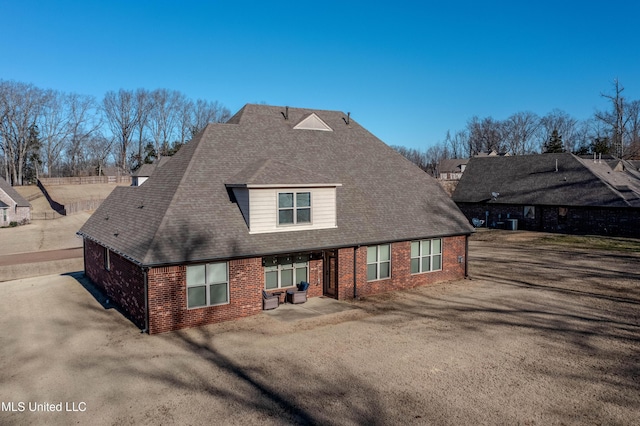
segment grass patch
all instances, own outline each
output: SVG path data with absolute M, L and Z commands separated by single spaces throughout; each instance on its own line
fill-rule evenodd
M 549 235 L 545 236 L 539 240 L 540 243 L 550 245 L 585 248 L 609 251 L 634 252 L 640 252 L 640 240 L 636 239 L 599 236 L 588 236 L 566 235 L 558 234 L 556 235 Z

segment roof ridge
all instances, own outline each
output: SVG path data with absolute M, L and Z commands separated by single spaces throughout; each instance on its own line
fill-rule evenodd
M 192 151 L 186 167 L 174 189 L 170 201 L 166 205 L 162 219 L 158 225 L 153 235 L 142 259 L 142 263 L 147 263 L 147 258 L 151 250 L 155 248 L 155 244 L 157 237 L 166 224 L 170 219 L 168 213 L 172 206 L 179 189 L 184 181 L 188 178 L 190 170 L 192 169 L 194 161 L 193 161 L 195 153 L 200 148 L 200 144 L 211 123 L 205 127 L 204 131 L 200 133 L 198 138 L 195 142 L 193 139 L 188 144 L 196 144 Z
M 573 154 L 571 154 L 579 163 L 601 182 L 616 196 L 622 200 L 626 204 L 629 206 L 632 206 L 630 202 L 626 199 L 614 185 L 613 183 L 587 165 L 586 162 L 591 160 L 582 159 L 578 157 Z

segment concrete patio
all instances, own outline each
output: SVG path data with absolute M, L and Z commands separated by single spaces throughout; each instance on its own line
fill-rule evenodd
M 309 298 L 306 302 L 301 304 L 281 303 L 278 308 L 266 311 L 264 313 L 275 319 L 286 322 L 292 322 L 304 319 L 308 319 L 324 315 L 338 313 L 353 310 L 358 308 L 349 303 L 343 302 L 327 297 L 319 297 Z

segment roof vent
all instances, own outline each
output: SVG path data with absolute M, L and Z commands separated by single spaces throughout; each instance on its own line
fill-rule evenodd
M 343 120 L 345 121 L 346 125 L 349 125 L 350 123 L 350 112 L 347 113 L 347 117 L 346 120 L 343 116 Z
M 289 116 L 288 118 L 289 107 L 287 105 L 284 112 L 281 112 L 285 120 L 288 120 Z
M 331 127 L 326 123 L 318 116 L 314 113 L 311 113 L 297 124 L 294 127 L 294 129 L 328 131 L 333 131 Z

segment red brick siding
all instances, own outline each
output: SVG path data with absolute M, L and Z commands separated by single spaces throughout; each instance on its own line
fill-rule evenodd
M 323 263 L 322 259 L 318 259 L 309 261 L 309 281 L 308 281 L 310 285 L 306 295 L 309 297 L 317 297 L 323 295 Z
M 410 263 L 410 253 L 411 241 L 404 241 L 391 244 L 391 278 L 373 281 L 367 281 L 366 270 L 366 261 L 367 247 L 360 247 L 356 251 L 357 296 L 363 296 L 377 294 L 397 290 L 407 289 L 445 281 L 461 279 L 465 277 L 465 266 L 464 259 L 466 251 L 466 236 L 443 238 L 443 261 L 442 270 L 418 274 L 411 274 Z M 353 284 L 353 248 L 339 249 L 339 299 L 350 299 L 354 297 Z M 458 262 L 458 256 L 462 256 L 462 263 Z
M 264 270 L 261 257 L 228 261 L 230 304 L 188 310 L 186 299 L 186 265 L 152 268 L 148 272 L 149 333 L 153 334 L 240 318 L 260 313 L 262 306 L 262 291 L 264 287 Z M 465 262 L 458 263 L 458 256 L 466 256 L 466 236 L 443 238 L 443 269 L 439 271 L 412 275 L 410 271 L 410 241 L 392 243 L 391 279 L 367 282 L 366 267 L 367 247 L 338 249 L 338 299 L 352 299 L 354 295 L 354 252 L 356 260 L 355 270 L 358 297 L 464 278 Z M 136 325 L 144 328 L 144 276 L 141 269 L 131 262 L 111 252 L 111 272 L 103 269 L 103 247 L 86 239 L 85 246 L 87 276 L 131 318 Z M 309 261 L 309 298 L 323 295 L 323 261 L 318 259 Z
M 110 251 L 110 270 L 104 269 L 104 247 L 86 238 L 84 242 L 85 260 L 85 274 L 105 296 L 109 298 L 110 302 L 118 306 L 125 316 L 140 328 L 145 328 L 144 276 L 141 268 L 130 261 L 115 253 Z

